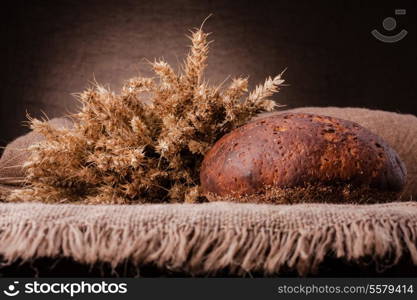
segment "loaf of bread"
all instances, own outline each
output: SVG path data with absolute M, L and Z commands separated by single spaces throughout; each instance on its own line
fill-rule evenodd
M 337 202 L 368 203 L 393 201 L 403 188 L 406 181 L 406 169 L 398 155 L 384 140 L 356 123 L 336 118 L 304 113 L 287 113 L 258 119 L 243 126 L 222 137 L 207 154 L 202 164 L 200 175 L 202 190 L 210 201 L 223 200 L 245 202 L 293 203 L 300 202 Z

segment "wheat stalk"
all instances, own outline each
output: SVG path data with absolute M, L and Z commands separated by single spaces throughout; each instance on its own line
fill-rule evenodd
M 137 77 L 127 80 L 118 95 L 98 83 L 77 96 L 81 104 L 80 111 L 72 116 L 75 124 L 72 129 L 56 129 L 46 122 L 35 119 L 30 119 L 32 128 L 45 136 L 45 140 L 31 147 L 31 158 L 26 164 L 28 186 L 22 190 L 13 192 L 8 200 L 55 202 L 114 203 L 165 202 L 194 202 L 203 201 L 199 191 L 199 169 L 204 155 L 221 136 L 247 121 L 257 113 L 274 109 L 275 103 L 267 98 L 278 91 L 284 81 L 281 74 L 267 79 L 263 85 L 258 85 L 247 97 L 248 78 L 234 78 L 227 89 L 210 86 L 203 80 L 209 49 L 208 35 L 200 27 L 191 33 L 191 48 L 184 62 L 183 71 L 177 74 L 167 62 L 161 60 L 150 63 L 156 75 L 157 79 Z M 143 101 L 150 96 L 151 102 Z

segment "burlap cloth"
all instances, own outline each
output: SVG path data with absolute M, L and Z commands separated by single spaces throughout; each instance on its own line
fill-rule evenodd
M 43 136 L 35 132 L 32 131 L 24 135 L 17 138 L 7 145 L 0 159 L 0 184 L 17 185 L 24 181 L 24 171 L 22 166 L 28 159 L 30 154 L 27 148 L 37 142 L 43 140 Z M 50 124 L 58 128 L 71 128 L 73 125 L 72 121 L 66 118 L 54 118 L 49 121 Z
M 151 264 L 171 270 L 176 270 L 193 275 L 213 274 L 225 270 L 231 274 L 241 275 L 250 272 L 269 274 L 280 274 L 281 270 L 293 270 L 302 275 L 314 273 L 327 256 L 358 264 L 372 262 L 380 271 L 395 265 L 401 260 L 417 266 L 417 202 L 398 202 L 371 205 L 337 204 L 264 205 L 256 204 L 236 204 L 219 202 L 202 204 L 166 204 L 119 206 L 52 205 L 36 203 L 0 203 L 0 255 L 4 264 L 9 265 L 16 261 L 31 261 L 41 257 L 58 258 L 67 257 L 77 262 L 89 264 L 105 262 L 115 267 L 127 261 L 138 267 Z M 409 180 L 405 195 L 411 199 L 417 194 L 416 178 L 417 118 L 413 116 L 359 109 L 313 108 L 299 109 L 356 121 L 386 139 L 405 162 L 408 169 Z M 0 168 L 12 159 L 10 151 L 6 161 L 2 156 Z M 14 162 L 16 177 L 24 176 Z M 26 153 L 21 145 L 29 141 L 20 141 L 18 153 Z M 0 189 L 6 193 L 10 187 Z M 20 157 L 19 164 L 27 153 Z M 12 180 L 8 182 L 18 184 Z
M 24 261 L 40 257 L 69 257 L 81 263 L 109 262 L 113 267 L 126 261 L 139 265 L 152 264 L 173 270 L 180 270 L 194 275 L 215 273 L 226 268 L 232 275 L 247 272 L 279 273 L 282 268 L 296 269 L 301 275 L 314 272 L 327 254 L 350 261 L 359 261 L 370 256 L 381 270 L 395 264 L 406 255 L 410 257 L 410 263 L 417 264 L 417 203 L 409 202 L 361 206 L 316 204 L 300 205 L 264 205 L 217 202 L 202 204 L 171 204 L 124 206 L 103 206 L 30 204 L 0 204 L 0 252 L 6 263 L 19 259 Z

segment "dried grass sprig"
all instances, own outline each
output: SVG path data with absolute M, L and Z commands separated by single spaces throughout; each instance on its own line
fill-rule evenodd
M 258 85 L 248 96 L 248 78 L 235 78 L 227 88 L 209 86 L 204 80 L 203 74 L 206 67 L 209 47 L 208 35 L 199 28 L 191 33 L 191 48 L 184 62 L 183 70 L 178 74 L 163 60 L 155 61 L 150 64 L 158 78 L 131 77 L 122 87 L 121 93 L 117 94 L 98 84 L 76 96 L 81 104 L 80 111 L 72 116 L 75 123 L 73 129 L 57 129 L 44 122 L 35 119 L 31 120 L 32 128 L 45 136 L 45 140 L 31 147 L 31 160 L 25 165 L 29 185 L 24 189 L 13 193 L 10 199 L 51 202 L 117 203 L 164 202 L 197 202 L 202 200 L 199 189 L 199 169 L 204 155 L 221 136 L 244 123 L 259 112 L 274 110 L 276 103 L 268 98 L 278 91 L 284 81 L 281 75 L 267 79 L 263 85 Z M 152 101 L 143 101 L 148 97 Z

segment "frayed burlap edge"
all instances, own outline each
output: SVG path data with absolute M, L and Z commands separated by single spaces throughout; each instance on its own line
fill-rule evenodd
M 99 262 L 109 263 L 114 267 L 127 261 L 137 266 L 152 264 L 160 267 L 186 272 L 192 275 L 213 274 L 226 269 L 232 274 L 240 275 L 250 272 L 260 272 L 266 274 L 279 274 L 282 269 L 296 270 L 300 275 L 314 274 L 327 255 L 358 263 L 365 258 L 372 258 L 380 271 L 398 263 L 403 257 L 409 257 L 411 264 L 417 265 L 417 203 L 409 202 L 368 205 L 303 204 L 297 205 L 277 205 L 243 204 L 218 202 L 203 204 L 167 204 L 163 205 L 103 206 L 28 204 L 0 204 L 0 253 L 6 265 L 18 261 L 29 261 L 42 257 L 58 258 L 69 257 L 80 263 L 93 264 Z

